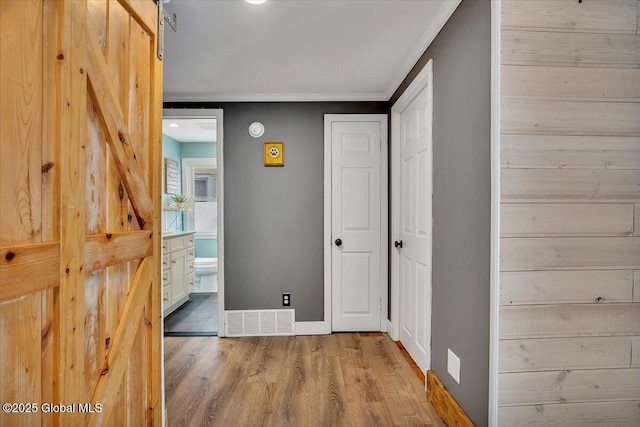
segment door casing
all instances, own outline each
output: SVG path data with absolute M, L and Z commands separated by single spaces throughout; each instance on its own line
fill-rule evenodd
M 331 178 L 332 164 L 331 129 L 332 123 L 349 121 L 356 122 L 375 121 L 380 122 L 381 136 L 381 199 L 380 211 L 381 215 L 381 228 L 380 232 L 381 254 L 380 272 L 381 284 L 380 331 L 387 332 L 388 281 L 388 256 L 389 250 L 388 227 L 388 116 L 384 114 L 325 114 L 324 119 L 324 233 L 323 237 L 324 251 L 324 320 L 316 322 L 296 322 L 296 334 L 330 334 L 332 330 L 331 320 L 332 316 L 332 275 L 331 254 L 333 242 L 331 232 L 332 193 Z
M 224 172 L 223 149 L 224 145 L 223 118 L 223 109 L 174 109 L 168 108 L 163 110 L 163 118 L 189 118 L 216 117 L 216 145 L 217 191 L 217 214 L 218 222 L 217 239 L 218 263 L 218 337 L 224 337 L 225 324 L 224 321 L 224 205 Z

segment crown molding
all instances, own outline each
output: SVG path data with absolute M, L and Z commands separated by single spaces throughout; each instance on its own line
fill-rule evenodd
M 432 21 L 431 24 L 423 34 L 417 43 L 400 71 L 392 81 L 385 94 L 386 100 L 390 99 L 423 54 L 433 41 L 460 4 L 462 0 L 446 0 Z
M 212 93 L 208 94 L 174 93 L 164 95 L 164 102 L 320 102 L 343 101 L 387 101 L 388 99 L 385 93 L 294 93 L 284 94 L 280 93 L 266 94 L 220 94 Z

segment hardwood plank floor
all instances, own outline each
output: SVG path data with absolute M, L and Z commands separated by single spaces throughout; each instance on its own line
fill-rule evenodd
M 310 427 L 315 426 L 408 426 L 445 427 L 427 401 L 424 387 L 396 345 L 386 334 L 381 336 L 362 336 L 358 334 L 334 334 L 322 336 L 222 338 L 212 337 L 165 337 L 165 386 L 168 426 L 235 426 L 239 427 L 272 426 Z

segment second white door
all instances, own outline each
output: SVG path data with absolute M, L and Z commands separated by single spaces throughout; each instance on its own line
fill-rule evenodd
M 381 148 L 382 132 L 386 132 L 386 124 L 381 121 L 331 121 L 331 239 L 332 331 L 381 331 L 381 178 Z
M 400 172 L 399 241 L 395 242 L 399 257 L 399 304 L 400 341 L 424 373 L 429 368 L 430 360 L 431 265 L 432 211 L 431 203 L 432 199 L 432 123 L 431 88 L 429 84 L 408 106 L 401 114 L 400 127 Z

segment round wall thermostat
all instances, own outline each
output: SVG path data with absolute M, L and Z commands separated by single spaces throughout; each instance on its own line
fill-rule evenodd
M 261 123 L 256 121 L 256 122 L 251 123 L 249 127 L 249 133 L 252 137 L 257 138 L 263 135 L 265 130 L 264 125 Z

